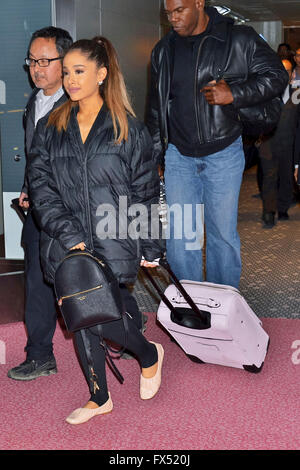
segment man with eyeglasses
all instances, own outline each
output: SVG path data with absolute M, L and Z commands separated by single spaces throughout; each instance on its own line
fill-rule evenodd
M 57 315 L 53 288 L 44 281 L 43 274 L 40 263 L 40 231 L 34 219 L 30 205 L 30 190 L 28 186 L 27 171 L 25 170 L 24 184 L 19 199 L 19 205 L 28 211 L 23 230 L 22 238 L 25 254 L 26 299 L 25 312 L 25 321 L 28 337 L 25 349 L 27 354 L 25 362 L 9 370 L 7 376 L 13 379 L 25 381 L 52 374 L 57 372 L 56 362 L 53 352 L 53 337 L 56 326 Z M 26 106 L 24 115 L 25 143 L 26 154 L 28 154 L 36 126 L 38 121 L 52 110 L 60 105 L 67 99 L 62 86 L 62 59 L 72 43 L 72 39 L 68 32 L 60 28 L 52 27 L 47 27 L 33 33 L 28 49 L 28 55 L 24 62 L 28 67 L 30 75 L 35 87 Z

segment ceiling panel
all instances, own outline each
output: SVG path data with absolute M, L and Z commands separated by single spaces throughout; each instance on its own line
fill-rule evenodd
M 300 25 L 300 0 L 224 0 L 224 2 L 216 0 L 207 0 L 206 3 L 212 5 L 227 6 L 244 17 L 252 21 L 274 21 L 278 20 L 282 21 L 285 26 Z

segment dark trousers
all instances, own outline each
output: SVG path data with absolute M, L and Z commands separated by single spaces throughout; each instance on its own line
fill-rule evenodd
M 298 111 L 298 108 L 291 99 L 283 106 L 278 125 L 271 135 L 265 136 L 259 150 L 260 160 L 260 166 L 262 177 L 261 186 L 261 191 L 264 212 L 286 212 L 289 208 L 292 202 L 293 194 L 293 151 Z
M 52 341 L 56 326 L 57 316 L 54 293 L 53 289 L 44 279 L 40 261 L 40 232 L 34 221 L 31 212 L 29 212 L 25 221 L 24 226 L 22 240 L 25 253 L 25 288 L 26 292 L 25 315 L 25 323 L 27 330 L 28 337 L 27 344 L 25 348 L 28 360 L 42 360 L 46 359 L 53 354 L 53 345 Z
M 143 368 L 149 367 L 156 363 L 158 359 L 156 347 L 147 341 L 134 322 L 130 317 L 132 315 L 131 307 L 135 304 L 135 300 L 127 290 L 126 288 L 122 288 L 121 293 L 126 311 L 131 315 L 127 315 L 128 325 L 128 335 L 126 348 L 136 356 Z M 90 342 L 93 361 L 94 370 L 97 377 L 97 383 L 100 389 L 92 394 L 90 400 L 96 403 L 100 406 L 108 400 L 108 394 L 105 367 L 105 354 L 104 350 L 100 344 L 97 332 L 97 328 L 86 329 L 86 333 Z M 121 346 L 125 346 L 125 334 L 123 320 L 119 320 L 102 325 L 103 337 Z M 83 341 L 80 332 L 75 332 L 75 343 L 77 347 L 80 362 L 88 384 L 90 380 L 88 364 Z
M 119 285 L 124 305 L 125 305 L 127 313 L 129 313 L 130 316 L 139 330 L 142 328 L 142 315 L 139 309 L 135 298 L 130 293 L 128 289 L 125 284 L 121 284 Z
M 292 146 L 287 145 L 284 149 L 279 148 L 275 149 L 273 144 L 268 139 L 261 144 L 259 151 L 260 160 L 259 164 L 260 168 L 260 186 L 264 212 L 284 212 L 288 210 L 292 202 L 293 192 L 293 157 Z
M 259 177 L 258 182 L 261 195 L 263 203 L 263 212 L 270 212 L 275 213 L 277 210 L 277 192 L 278 170 L 278 162 L 275 157 L 271 150 L 270 140 L 265 140 L 261 145 L 259 149 Z
M 286 152 L 278 154 L 277 158 L 278 160 L 278 189 L 277 208 L 279 212 L 286 212 L 290 207 L 292 203 L 293 197 L 294 178 L 293 175 L 293 148 L 291 145 L 286 147 Z

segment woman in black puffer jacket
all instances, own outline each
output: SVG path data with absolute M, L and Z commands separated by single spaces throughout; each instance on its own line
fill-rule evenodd
M 41 246 L 41 256 L 46 279 L 52 283 L 57 266 L 68 250 L 89 248 L 105 258 L 119 282 L 126 310 L 134 314 L 130 309 L 134 303 L 123 283 L 135 281 L 140 263 L 151 267 L 154 260 L 163 254 L 159 237 L 151 232 L 151 206 L 158 203 L 159 193 L 159 177 L 152 156 L 152 141 L 145 126 L 136 120 L 130 105 L 114 48 L 107 39 L 99 37 L 92 40 L 80 40 L 73 44 L 63 60 L 64 86 L 70 97 L 68 101 L 51 113 L 49 118 L 39 121 L 29 157 L 29 171 L 30 193 L 36 217 L 42 229 Z M 140 386 L 141 398 L 152 398 L 159 388 L 163 351 L 162 346 L 149 343 L 140 332 L 139 318 L 135 315 L 136 325 L 129 316 L 129 336 L 127 346 L 140 360 L 142 370 Z M 88 331 L 97 379 L 102 385 L 96 384 L 90 400 L 85 407 L 77 409 L 66 420 L 72 424 L 82 423 L 94 416 L 112 411 L 112 401 L 107 389 L 105 374 L 105 355 L 92 329 Z M 123 324 L 122 320 L 104 325 L 103 329 L 104 337 L 120 344 L 124 343 Z M 88 381 L 89 377 L 81 336 L 77 333 L 75 335 L 81 361 Z M 158 212 L 152 210 L 152 217 Z

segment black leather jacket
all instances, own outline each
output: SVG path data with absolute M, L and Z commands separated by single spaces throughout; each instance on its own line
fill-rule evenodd
M 222 77 L 218 77 L 220 65 L 224 63 L 224 54 L 228 27 L 228 23 L 233 21 L 229 18 L 223 17 L 215 11 L 214 16 L 218 19 L 208 34 L 204 36 L 200 43 L 198 51 L 197 67 L 195 71 L 195 106 L 199 143 L 210 143 L 241 134 L 242 130 L 238 117 L 238 108 L 248 107 L 282 94 L 288 82 L 288 76 L 278 56 L 260 36 L 255 32 L 253 28 L 242 25 L 233 26 L 231 48 L 227 58 Z M 146 119 L 146 123 L 153 139 L 156 160 L 161 163 L 168 144 L 168 110 L 174 41 L 176 33 L 172 31 L 160 40 L 152 51 L 151 64 L 151 82 Z M 200 91 L 209 81 L 224 78 L 230 87 L 235 101 L 227 106 L 209 105 Z M 209 16 L 213 7 L 207 7 L 206 11 Z

